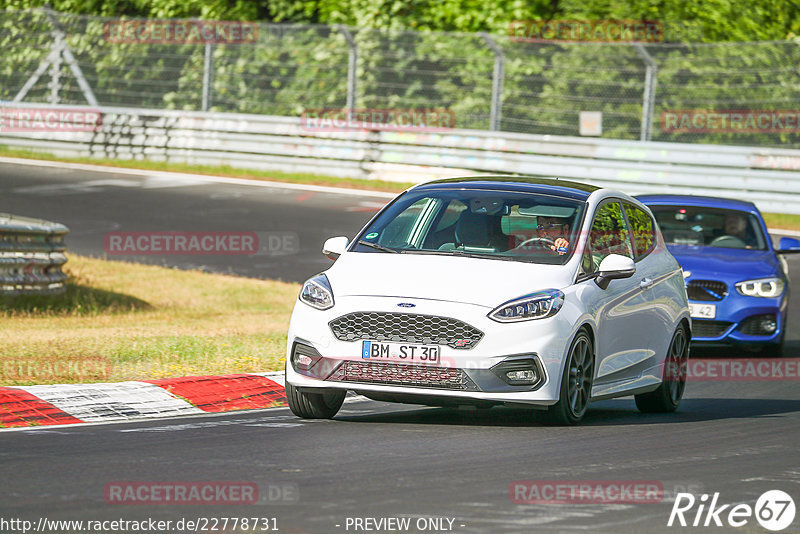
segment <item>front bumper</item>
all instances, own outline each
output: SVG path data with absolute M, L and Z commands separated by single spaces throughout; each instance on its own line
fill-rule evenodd
M 544 319 L 512 323 L 499 323 L 487 318 L 490 308 L 471 304 L 404 298 L 402 302 L 414 304 L 413 311 L 408 313 L 456 318 L 482 331 L 484 335 L 480 341 L 468 349 L 439 345 L 441 361 L 438 366 L 387 362 L 373 363 L 362 358 L 362 340 L 342 341 L 336 338 L 328 324 L 332 320 L 355 311 L 397 313 L 399 298 L 385 297 L 341 297 L 333 309 L 320 311 L 298 302 L 293 313 L 288 335 L 286 377 L 288 383 L 301 388 L 335 388 L 353 390 L 377 397 L 391 395 L 401 398 L 443 399 L 453 403 L 513 403 L 553 405 L 558 399 L 565 357 L 573 336 L 572 325 L 577 323 L 576 311 L 565 305 L 556 316 Z M 498 368 L 507 365 L 527 365 L 534 361 L 542 378 L 536 385 L 513 385 L 504 380 Z M 291 363 L 293 349 L 297 343 L 312 347 L 321 358 L 312 368 L 296 370 Z
M 721 301 L 712 302 L 696 301 L 690 300 L 690 303 L 701 305 L 706 304 L 715 304 L 717 308 L 717 316 L 712 320 L 693 318 L 692 322 L 693 328 L 692 343 L 707 345 L 745 345 L 750 346 L 776 344 L 783 338 L 786 325 L 786 313 L 788 305 L 788 296 L 785 292 L 781 297 L 769 298 L 746 297 L 736 294 L 730 294 Z M 753 320 L 763 316 L 775 316 L 777 325 L 775 331 L 770 334 L 762 334 L 754 335 L 748 326 Z

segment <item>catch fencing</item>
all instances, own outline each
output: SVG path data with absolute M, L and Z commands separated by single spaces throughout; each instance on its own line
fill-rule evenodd
M 741 43 L 707 43 L 685 42 L 700 36 L 670 24 L 663 27 L 663 42 L 575 42 L 529 39 L 531 33 L 461 33 L 406 31 L 318 25 L 235 23 L 214 40 L 178 39 L 163 28 L 192 31 L 192 24 L 227 24 L 196 21 L 172 22 L 80 16 L 39 9 L 0 12 L 0 101 L 256 114 L 298 117 L 310 109 L 444 109 L 454 113 L 457 128 L 533 134 L 579 136 L 582 112 L 601 112 L 600 138 L 800 148 L 800 129 L 779 118 L 776 124 L 736 129 L 713 126 L 705 119 L 687 126 L 669 119 L 682 111 L 684 119 L 698 117 L 694 112 L 762 111 L 793 114 L 800 103 L 800 47 L 796 41 Z

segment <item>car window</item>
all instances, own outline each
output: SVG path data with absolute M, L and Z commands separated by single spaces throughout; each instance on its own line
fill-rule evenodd
M 745 211 L 717 208 L 675 205 L 652 205 L 651 208 L 667 245 L 677 245 L 764 250 L 767 248 L 767 242 L 758 218 L 754 215 Z
M 582 263 L 583 270 L 587 273 L 595 272 L 604 258 L 611 254 L 618 254 L 633 258 L 633 250 L 629 233 L 623 215 L 619 202 L 608 202 L 600 207 L 597 211 L 589 234 L 589 238 Z
M 426 189 L 411 191 L 399 198 L 378 216 L 362 233 L 352 251 L 374 253 L 392 251 L 411 254 L 469 255 L 535 263 L 565 264 L 572 255 L 582 223 L 586 205 L 583 201 L 554 195 L 517 191 L 489 190 Z
M 647 212 L 638 207 L 631 204 L 625 203 L 624 208 L 633 237 L 634 251 L 637 260 L 648 254 L 654 245 L 655 237 L 654 225 L 653 220 Z
M 421 229 L 432 223 L 432 218 L 435 214 L 435 200 L 428 198 L 422 198 L 405 209 L 386 225 L 381 233 L 377 242 L 381 245 L 387 247 L 400 247 L 407 246 L 412 243 L 419 234 Z

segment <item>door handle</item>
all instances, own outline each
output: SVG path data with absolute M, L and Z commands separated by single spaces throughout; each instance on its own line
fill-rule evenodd
M 649 278 L 645 278 L 641 280 L 640 284 L 640 288 L 644 290 L 648 289 L 652 287 L 655 281 Z

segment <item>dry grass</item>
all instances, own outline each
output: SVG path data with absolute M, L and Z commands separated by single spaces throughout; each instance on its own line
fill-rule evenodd
M 764 218 L 769 230 L 774 228 L 779 229 L 800 230 L 800 215 L 788 214 L 767 213 L 763 213 Z
M 288 322 L 299 288 L 299 284 L 247 279 L 238 277 L 95 259 L 70 255 L 65 270 L 70 276 L 66 293 L 59 296 L 3 297 L 0 301 L 0 317 L 4 327 L 0 332 L 0 384 L 8 385 L 135 380 L 201 374 L 221 374 L 277 370 L 283 367 Z

